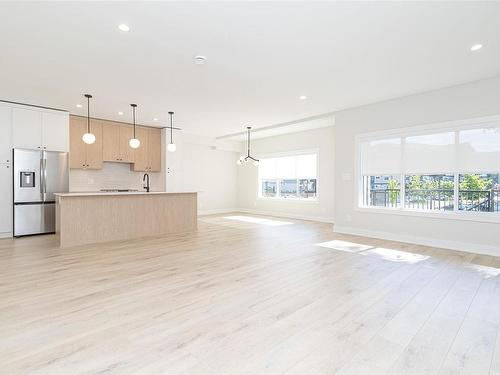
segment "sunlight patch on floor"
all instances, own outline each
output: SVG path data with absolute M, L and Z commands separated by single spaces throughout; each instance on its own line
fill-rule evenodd
M 499 275 L 500 275 L 500 269 L 498 268 L 481 265 L 478 265 L 472 264 L 467 266 L 467 268 L 471 269 L 478 272 L 486 278 L 495 277 Z
M 270 226 L 278 226 L 291 225 L 294 223 L 284 221 L 274 220 L 266 218 L 262 218 L 250 216 L 243 216 L 235 215 L 233 216 L 225 216 L 224 219 L 239 221 L 256 224 Z
M 375 255 L 385 260 L 396 262 L 401 262 L 413 264 L 429 259 L 429 256 L 418 254 L 397 250 L 384 248 L 383 248 L 374 248 L 361 253 L 364 255 Z
M 368 250 L 373 248 L 373 246 L 366 245 L 350 242 L 338 240 L 334 240 L 325 242 L 319 243 L 314 246 L 318 246 L 331 249 L 347 252 L 355 253 Z

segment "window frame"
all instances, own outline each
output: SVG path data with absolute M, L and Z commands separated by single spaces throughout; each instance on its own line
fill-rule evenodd
M 313 154 L 316 155 L 316 196 L 314 199 L 300 198 L 301 197 L 293 198 L 284 198 L 279 196 L 281 188 L 280 187 L 282 179 L 277 178 L 277 190 L 276 197 L 267 197 L 261 196 L 262 191 L 261 180 L 259 177 L 259 173 L 257 170 L 257 200 L 267 201 L 290 202 L 297 202 L 311 204 L 316 204 L 320 202 L 320 189 L 319 185 L 320 179 L 320 153 L 319 149 L 301 149 L 299 150 L 271 153 L 257 154 L 256 156 L 259 160 L 262 159 L 276 158 L 294 156 L 309 155 Z M 299 192 L 298 179 L 297 177 L 297 192 Z
M 500 171 L 474 172 L 457 168 L 455 172 L 445 171 L 435 172 L 431 174 L 454 174 L 454 211 L 437 211 L 413 209 L 404 207 L 405 198 L 405 168 L 403 156 L 406 136 L 427 135 L 436 133 L 455 132 L 455 143 L 459 144 L 459 131 L 485 128 L 498 127 L 500 115 L 493 115 L 484 117 L 444 122 L 394 129 L 359 134 L 355 136 L 355 154 L 354 203 L 355 211 L 360 212 L 391 214 L 407 216 L 472 221 L 495 223 L 500 223 L 500 213 L 469 211 L 458 210 L 459 190 L 459 175 L 484 173 L 499 174 Z M 361 153 L 362 143 L 371 141 L 382 140 L 388 138 L 400 138 L 402 147 L 400 155 L 402 170 L 400 174 L 400 199 L 402 203 L 400 207 L 382 207 L 364 206 L 363 201 L 363 188 L 362 157 Z

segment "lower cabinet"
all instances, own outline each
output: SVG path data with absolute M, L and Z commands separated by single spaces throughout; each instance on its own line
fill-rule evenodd
M 10 236 L 12 232 L 12 219 L 13 213 L 12 202 L 12 171 L 10 163 L 1 163 L 0 166 L 0 237 Z

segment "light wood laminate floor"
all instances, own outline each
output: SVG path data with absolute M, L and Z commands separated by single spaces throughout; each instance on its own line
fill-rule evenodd
M 149 239 L 58 249 L 54 236 L 45 236 L 0 240 L 0 374 L 392 374 L 500 374 L 500 259 L 407 244 L 334 234 L 331 225 L 304 221 L 232 214 L 201 217 L 197 233 Z

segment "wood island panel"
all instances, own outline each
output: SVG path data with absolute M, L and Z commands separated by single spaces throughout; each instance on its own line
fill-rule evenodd
M 56 229 L 61 247 L 66 247 L 87 244 L 170 234 L 194 231 L 197 229 L 197 193 L 172 193 L 158 194 L 115 195 L 58 196 L 56 204 Z

